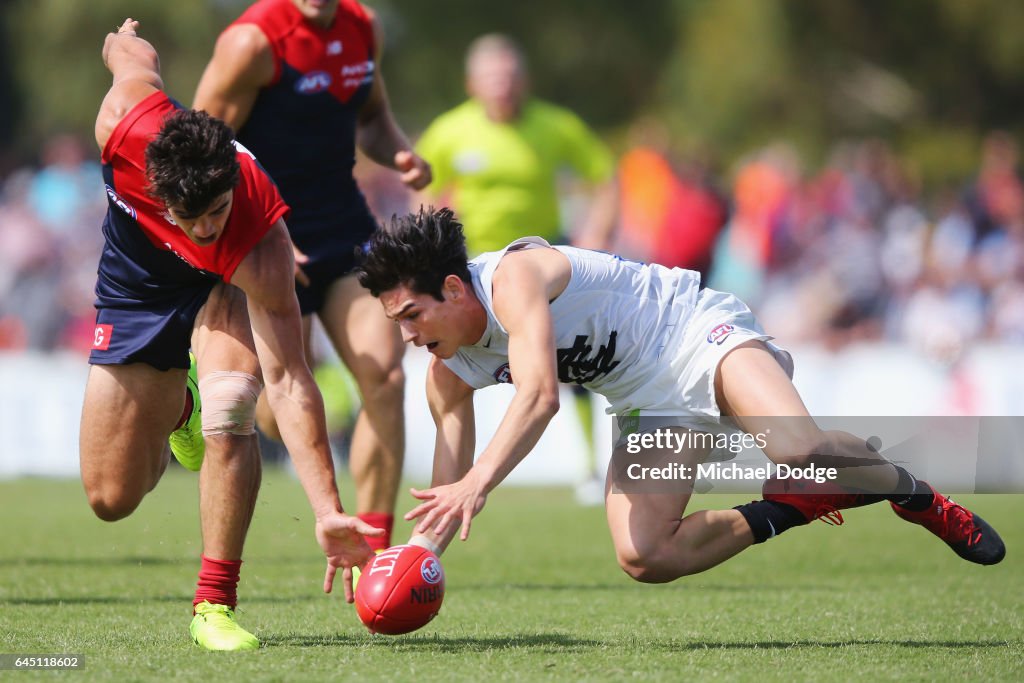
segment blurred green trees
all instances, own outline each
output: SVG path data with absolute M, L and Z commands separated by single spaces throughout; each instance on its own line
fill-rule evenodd
M 141 34 L 154 44 L 160 55 L 163 76 L 169 92 L 184 103 L 189 103 L 216 36 L 235 11 L 203 0 L 174 0 L 170 2 L 145 2 L 122 0 L 9 0 L 1 9 L 6 15 L 7 43 L 20 104 L 17 144 L 24 148 L 37 144 L 42 137 L 57 131 L 70 130 L 90 137 L 98 106 L 110 84 L 110 75 L 102 63 L 101 50 L 106 33 L 114 31 L 128 15 L 142 22 Z
M 726 161 L 772 139 L 789 139 L 811 160 L 818 160 L 837 139 L 877 135 L 890 140 L 933 181 L 963 176 L 973 168 L 976 141 L 983 131 L 999 126 L 1019 132 L 1018 113 L 1024 105 L 1024 4 L 993 0 L 839 0 L 824 2 L 800 0 L 560 0 L 504 2 L 473 0 L 367 0 L 381 15 L 388 41 L 383 66 L 397 115 L 412 132 L 462 99 L 462 57 L 467 43 L 482 32 L 504 31 L 522 42 L 529 57 L 536 93 L 574 109 L 615 140 L 641 114 L 653 114 L 665 123 L 678 146 L 712 148 Z M 9 139 L 26 158 L 44 136 L 63 129 L 89 135 L 95 112 L 110 80 L 98 56 L 104 35 L 129 14 L 143 22 L 143 33 L 160 51 L 168 91 L 187 105 L 218 32 L 246 6 L 245 0 L 8 0 L 0 4 L 4 66 L 0 68 L 0 98 L 4 99 L 0 144 Z

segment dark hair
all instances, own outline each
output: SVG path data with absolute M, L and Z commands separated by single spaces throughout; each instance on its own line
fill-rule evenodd
M 146 147 L 146 172 L 149 183 L 149 192 L 155 198 L 183 213 L 187 217 L 197 217 L 207 211 L 218 197 L 234 188 L 241 176 L 234 143 L 234 133 L 226 123 L 202 111 L 180 110 L 167 118 L 160 132 Z
M 455 218 L 451 208 L 435 209 L 431 207 L 424 209 L 422 205 L 418 213 L 411 213 L 401 217 L 393 216 L 389 225 L 375 233 L 361 257 L 358 272 L 359 283 L 375 296 L 404 284 L 410 287 L 414 292 L 431 295 L 438 300 L 443 300 L 442 289 L 445 278 L 452 273 L 468 284 L 471 280 L 462 225 Z

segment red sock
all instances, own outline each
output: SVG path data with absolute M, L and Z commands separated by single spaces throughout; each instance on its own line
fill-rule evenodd
M 394 515 L 376 512 L 357 513 L 357 517 L 371 526 L 384 529 L 386 533 L 382 536 L 372 537 L 368 536 L 364 537 L 371 549 L 375 551 L 387 549 L 391 544 L 391 538 L 394 522 Z
M 188 420 L 190 418 L 193 408 L 193 400 L 191 392 L 186 389 L 185 394 L 185 401 L 184 410 L 179 420 L 175 426 L 173 431 L 180 429 Z
M 201 567 L 199 572 L 193 607 L 203 601 L 207 601 L 213 604 L 227 605 L 233 610 L 237 604 L 237 588 L 242 560 L 218 560 L 201 556 Z

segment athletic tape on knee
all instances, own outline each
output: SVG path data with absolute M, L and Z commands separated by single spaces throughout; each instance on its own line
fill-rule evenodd
M 203 377 L 199 383 L 199 387 L 202 406 L 202 431 L 204 436 L 227 434 L 245 436 L 255 434 L 255 417 L 256 403 L 261 390 L 260 382 L 256 377 L 247 373 L 228 371 L 215 371 Z

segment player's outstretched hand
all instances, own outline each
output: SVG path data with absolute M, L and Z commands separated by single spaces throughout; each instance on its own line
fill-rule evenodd
M 354 599 L 352 584 L 352 567 L 365 565 L 374 555 L 362 536 L 379 536 L 384 534 L 385 530 L 373 527 L 356 517 L 336 512 L 316 520 L 316 537 L 326 556 L 327 565 L 324 583 L 324 592 L 331 593 L 335 576 L 340 567 L 343 571 L 343 583 L 346 601 L 352 603 Z
M 403 150 L 395 153 L 395 167 L 401 174 L 400 178 L 404 184 L 415 190 L 421 190 L 431 183 L 432 173 L 429 163 L 411 151 Z
M 404 516 L 407 521 L 422 517 L 416 527 L 414 533 L 427 533 L 432 527 L 435 534 L 442 535 L 452 522 L 461 523 L 460 539 L 464 541 L 468 539 L 472 519 L 485 505 L 487 493 L 483 483 L 476 474 L 472 468 L 461 480 L 452 484 L 439 486 L 424 490 L 410 489 L 412 495 L 423 502 Z

